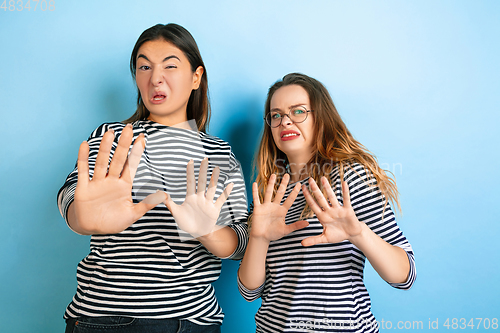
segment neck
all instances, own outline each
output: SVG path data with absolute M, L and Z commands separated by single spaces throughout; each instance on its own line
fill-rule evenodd
M 148 118 L 150 120 L 160 124 L 163 125 L 171 127 L 186 129 L 195 130 L 197 129 L 196 123 L 195 119 L 187 121 L 187 117 L 183 117 L 176 119 L 171 119 L 174 117 L 169 116 L 163 117 L 159 116 L 155 116 L 150 114 Z
M 309 176 L 308 167 L 308 163 L 312 156 L 312 153 L 311 155 L 307 157 L 301 156 L 302 157 L 297 157 L 287 156 L 287 157 L 289 164 L 290 170 L 291 182 L 297 182 L 306 178 Z

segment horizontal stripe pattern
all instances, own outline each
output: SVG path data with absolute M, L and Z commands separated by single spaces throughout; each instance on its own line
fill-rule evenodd
M 221 261 L 207 250 L 201 243 L 179 229 L 165 204 L 160 204 L 121 233 L 110 235 L 92 235 L 90 245 L 90 253 L 77 265 L 77 292 L 66 310 L 65 318 L 82 316 L 125 316 L 162 319 L 167 318 L 187 319 L 201 325 L 222 323 L 223 313 L 216 300 L 212 284 L 220 275 Z M 223 193 L 224 188 L 231 182 L 235 185 L 221 211 L 217 224 L 231 227 L 238 237 L 238 246 L 229 259 L 238 259 L 243 256 L 248 238 L 246 220 L 248 215 L 245 186 L 240 166 L 227 143 L 215 137 L 200 132 L 164 126 L 151 121 L 146 120 L 133 123 L 134 141 L 140 133 L 145 133 L 146 145 L 133 182 L 132 199 L 136 203 L 158 190 L 166 191 L 178 205 L 183 203 L 186 193 L 186 166 L 190 159 L 194 160 L 197 180 L 200 163 L 205 157 L 209 158 L 207 185 L 215 166 L 221 168 L 216 193 L 216 198 Z M 110 129 L 115 130 L 115 138 L 110 156 L 111 161 L 121 133 L 125 125 L 120 123 L 108 123 L 100 126 L 89 136 L 89 173 L 92 178 L 97 153 L 104 133 Z M 78 175 L 76 167 L 70 174 L 58 194 L 58 203 L 61 214 L 66 217 L 67 209 L 73 200 Z
M 262 304 L 255 317 L 258 332 L 378 332 L 375 319 L 371 311 L 371 300 L 363 282 L 363 271 L 366 258 L 360 250 L 348 241 L 331 244 L 320 244 L 310 247 L 304 247 L 299 243 L 307 237 L 322 234 L 323 228 L 315 215 L 307 219 L 309 226 L 270 243 L 266 261 L 266 282 L 255 290 L 249 290 L 238 281 L 239 291 L 248 302 L 262 297 Z M 410 262 L 410 273 L 406 283 L 391 283 L 394 288 L 409 289 L 415 281 L 416 275 L 414 256 L 411 246 L 398 227 L 390 204 L 385 205 L 385 199 L 378 187 L 374 178 L 367 176 L 365 169 L 361 164 L 355 163 L 345 166 L 344 177 L 348 184 L 352 206 L 358 219 L 363 222 L 388 243 L 403 248 L 407 254 Z M 306 203 L 302 190 L 286 215 L 286 224 L 298 221 Z M 332 185 L 338 201 L 342 203 L 341 184 L 338 167 L 331 172 Z M 288 196 L 295 184 L 289 184 L 283 202 Z M 300 183 L 307 184 L 307 178 Z

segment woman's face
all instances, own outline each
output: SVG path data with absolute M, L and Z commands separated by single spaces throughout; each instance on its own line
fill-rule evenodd
M 306 120 L 301 123 L 293 123 L 288 116 L 283 116 L 281 125 L 275 128 L 271 128 L 274 141 L 277 147 L 287 155 L 289 162 L 298 163 L 307 163 L 312 155 L 314 148 L 314 117 L 313 113 L 308 113 Z M 304 107 L 308 110 L 311 110 L 310 100 L 307 91 L 299 85 L 288 85 L 278 89 L 273 95 L 270 102 L 270 112 L 276 111 L 283 114 L 288 114 L 298 107 Z
M 188 102 L 191 92 L 199 87 L 203 73 L 203 67 L 199 66 L 193 74 L 189 61 L 182 51 L 171 43 L 161 39 L 146 42 L 139 47 L 136 63 L 136 83 L 140 92 L 143 102 L 150 113 L 149 119 L 168 126 L 179 124 L 188 120 L 186 110 Z

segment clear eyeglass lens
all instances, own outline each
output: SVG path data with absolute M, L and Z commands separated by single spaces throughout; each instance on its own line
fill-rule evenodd
M 306 119 L 307 115 L 307 110 L 304 108 L 295 108 L 290 112 L 290 116 L 293 122 L 298 123 L 302 122 Z
M 266 117 L 266 121 L 272 128 L 280 126 L 282 121 L 286 114 L 294 123 L 299 123 L 304 121 L 306 120 L 308 111 L 304 108 L 300 107 L 293 109 L 287 115 L 286 113 L 274 112 L 269 113 Z

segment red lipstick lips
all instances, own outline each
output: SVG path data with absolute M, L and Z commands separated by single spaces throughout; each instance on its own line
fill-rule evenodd
M 299 137 L 300 136 L 299 132 L 291 130 L 285 130 L 280 133 L 280 137 L 282 141 L 287 141 L 295 139 Z

